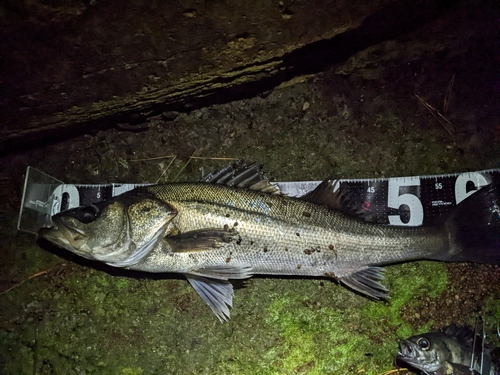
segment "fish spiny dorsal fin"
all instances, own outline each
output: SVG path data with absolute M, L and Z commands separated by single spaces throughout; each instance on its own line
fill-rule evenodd
M 281 194 L 279 188 L 269 182 L 268 178 L 265 177 L 262 172 L 262 165 L 252 162 L 246 162 L 241 160 L 229 165 L 216 173 L 210 173 L 202 178 L 200 182 L 204 182 L 254 190 L 270 194 Z
M 342 187 L 338 179 L 327 179 L 321 183 L 312 191 L 301 197 L 300 199 L 311 203 L 324 206 L 332 210 L 340 211 L 346 215 L 351 217 L 368 221 L 370 220 L 369 213 L 364 211 L 362 208 L 362 202 L 357 202 L 345 187 Z
M 474 335 L 475 335 L 474 331 L 467 327 L 462 326 L 458 326 L 453 323 L 440 330 L 445 334 L 449 336 L 454 337 L 468 346 L 472 347 L 474 339 Z

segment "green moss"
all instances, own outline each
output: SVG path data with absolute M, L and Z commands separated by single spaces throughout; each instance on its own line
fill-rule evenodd
M 413 334 L 413 328 L 408 324 L 403 321 L 399 312 L 402 307 L 406 305 L 412 305 L 416 303 L 415 299 L 419 296 L 426 295 L 430 298 L 436 298 L 446 289 L 448 282 L 447 273 L 445 267 L 442 263 L 430 262 L 422 262 L 418 263 L 409 263 L 401 265 L 397 267 L 390 267 L 387 272 L 389 279 L 388 285 L 391 292 L 390 304 L 372 304 L 368 306 L 365 312 L 367 317 L 371 317 L 376 320 L 385 319 L 392 326 L 397 328 L 397 334 L 399 338 L 407 337 Z
M 414 328 L 403 320 L 400 311 L 403 306 L 415 303 L 417 297 L 424 295 L 434 298 L 440 295 L 447 285 L 447 275 L 445 267 L 440 263 L 423 262 L 390 267 L 387 271 L 387 284 L 390 288 L 392 297 L 389 303 L 365 301 L 359 306 L 351 309 L 333 306 L 326 306 L 318 309 L 308 303 L 309 296 L 290 294 L 283 296 L 275 295 L 269 310 L 268 325 L 279 326 L 283 340 L 282 345 L 273 349 L 268 353 L 268 358 L 280 358 L 282 368 L 287 373 L 303 373 L 314 374 L 343 373 L 363 371 L 368 374 L 379 373 L 391 367 L 398 342 L 401 338 L 414 334 Z M 345 294 L 351 293 L 346 290 L 339 290 L 341 300 Z M 358 295 L 351 298 L 360 298 Z M 277 373 L 275 370 L 268 373 Z
M 500 335 L 498 332 L 500 321 L 500 300 L 498 295 L 496 296 L 491 296 L 486 299 L 484 303 L 483 308 L 486 330 L 488 337 L 487 344 L 492 348 L 496 347 L 500 347 Z
M 121 372 L 124 375 L 139 375 L 143 374 L 144 371 L 140 368 L 123 368 Z
M 314 315 L 305 313 L 302 309 L 289 309 L 289 307 L 302 303 L 302 298 L 296 296 L 288 296 L 277 300 L 270 306 L 270 317 L 266 322 L 273 325 L 278 324 L 282 330 L 282 334 L 285 339 L 283 346 L 279 349 L 273 348 L 267 355 L 268 359 L 276 358 L 277 353 L 282 358 L 281 363 L 282 368 L 288 372 L 295 371 L 296 368 L 306 364 L 316 364 L 316 359 L 314 349 L 314 328 L 311 324 L 311 319 Z
M 114 279 L 115 281 L 115 285 L 119 290 L 129 287 L 130 283 L 128 278 L 123 277 L 119 277 Z
M 492 296 L 490 296 L 485 300 L 484 305 L 484 310 L 486 315 L 497 322 L 500 321 L 500 300 L 498 296 L 496 298 Z
M 108 277 L 105 277 L 107 276 L 103 274 L 102 276 L 98 276 L 95 278 L 96 284 L 102 287 L 109 287 L 110 283 L 110 281 Z

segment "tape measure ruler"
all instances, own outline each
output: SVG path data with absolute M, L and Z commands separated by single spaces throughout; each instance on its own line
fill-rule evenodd
M 360 207 L 367 212 L 366 218 L 373 222 L 392 225 L 419 226 L 430 222 L 438 216 L 445 214 L 467 197 L 483 186 L 493 183 L 500 183 L 500 169 L 487 170 L 452 174 L 371 179 L 339 179 L 339 188 L 348 195 L 352 206 Z M 18 225 L 19 230 L 35 233 L 42 227 L 52 225 L 51 216 L 64 210 L 106 200 L 139 186 L 144 186 L 148 184 L 66 184 L 32 167 L 28 167 L 26 175 Z M 322 181 L 303 181 L 301 182 L 277 182 L 276 184 L 285 195 L 299 197 L 311 191 Z

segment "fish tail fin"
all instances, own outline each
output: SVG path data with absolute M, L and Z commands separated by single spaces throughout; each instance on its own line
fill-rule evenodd
M 445 254 L 441 254 L 434 259 L 451 262 L 468 262 L 498 264 L 500 263 L 500 213 L 498 192 L 494 184 L 489 184 L 468 197 L 458 205 L 447 219 L 444 225 L 450 242 L 450 250 Z

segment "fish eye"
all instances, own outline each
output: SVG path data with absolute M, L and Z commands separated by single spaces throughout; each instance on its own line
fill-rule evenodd
M 417 345 L 422 349 L 425 350 L 429 349 L 430 345 L 430 342 L 425 338 L 421 338 L 417 341 Z
M 80 208 L 77 212 L 76 217 L 79 221 L 85 224 L 87 224 L 95 220 L 99 214 L 99 210 L 97 206 L 93 205 L 88 205 L 90 206 L 85 206 Z

